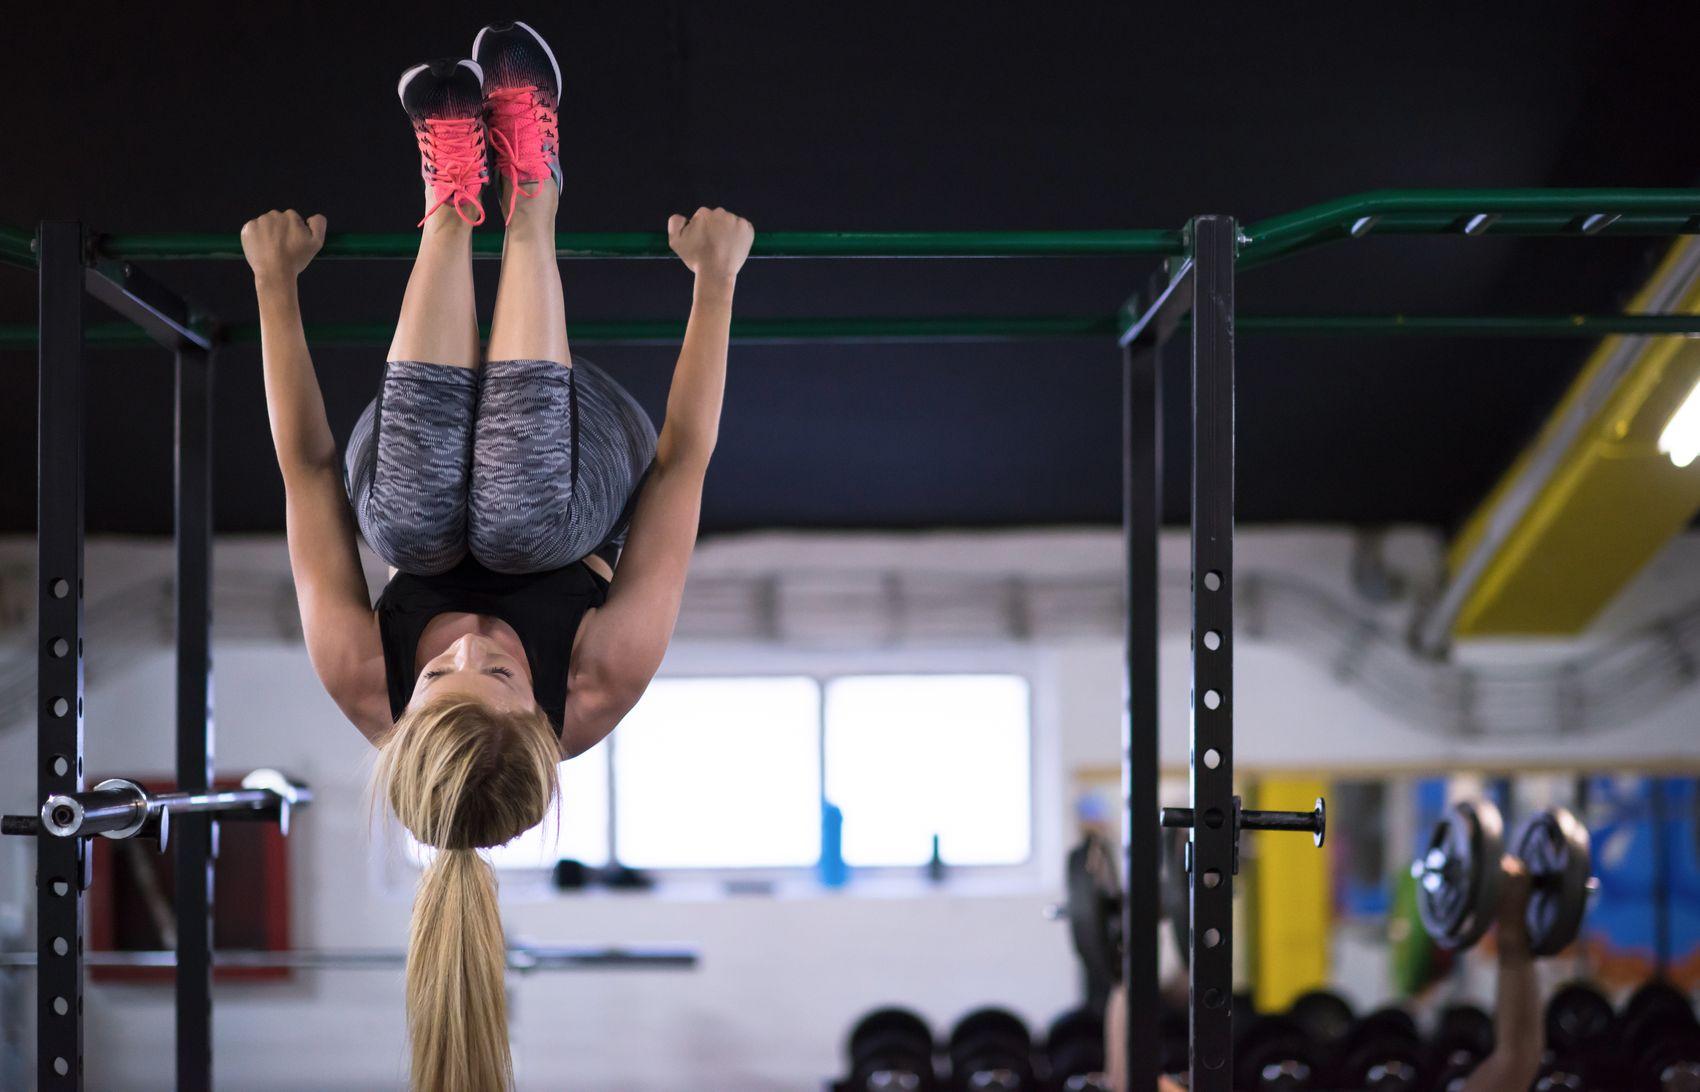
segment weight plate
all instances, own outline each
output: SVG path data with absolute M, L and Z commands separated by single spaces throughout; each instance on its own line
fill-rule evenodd
M 1074 947 L 1087 970 L 1089 981 L 1119 983 L 1122 977 L 1121 898 L 1115 854 L 1107 840 L 1097 833 L 1090 833 L 1070 852 L 1067 864 L 1067 911 Z
M 1296 1023 L 1316 1042 L 1324 1046 L 1331 1046 L 1343 1040 L 1355 1021 L 1356 1015 L 1350 1003 L 1339 993 L 1318 989 L 1303 993 L 1291 1003 L 1287 1016 Z
M 1568 1058 L 1599 1050 L 1607 1045 L 1612 1035 L 1616 1015 L 1610 1002 L 1596 987 L 1584 982 L 1570 982 L 1558 989 L 1547 1004 L 1544 1019 L 1547 1043 L 1560 1058 Z
M 1449 948 L 1468 948 L 1479 940 L 1495 920 L 1503 871 L 1501 861 L 1504 851 L 1503 819 L 1497 807 L 1488 801 L 1462 802 L 1455 803 L 1435 828 L 1422 855 L 1413 863 L 1412 874 L 1418 880 L 1417 900 L 1419 915 L 1426 930 L 1438 945 Z
M 1511 852 L 1523 862 L 1530 876 L 1530 895 L 1525 917 L 1533 956 L 1554 956 L 1569 946 L 1578 936 L 1588 903 L 1592 863 L 1589 831 L 1566 809 L 1554 806 L 1529 818 L 1516 832 Z

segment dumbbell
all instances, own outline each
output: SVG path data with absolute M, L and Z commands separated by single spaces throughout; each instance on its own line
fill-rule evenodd
M 1329 1087 L 1346 1088 L 1368 1092 L 1417 1092 L 1422 1088 L 1426 1052 L 1412 1017 L 1402 1010 L 1389 1007 L 1373 1011 L 1358 1022 L 1341 1042 Z
M 910 1010 L 899 1008 L 881 1008 L 868 1013 L 853 1028 L 847 1044 L 850 1072 L 849 1081 L 839 1086 L 845 1092 L 932 1092 L 939 1087 L 933 1061 L 934 1042 L 931 1030 L 922 1018 Z
M 959 1021 L 951 1033 L 948 1050 L 951 1061 L 951 1088 L 957 1092 L 1032 1092 L 1038 1087 L 1032 1063 L 1032 1040 L 1027 1027 L 1019 1017 L 1005 1009 L 989 1007 L 970 1012 Z
M 1431 1040 L 1431 1054 L 1436 1075 L 1430 1086 L 1437 1092 L 1457 1092 L 1470 1075 L 1493 1050 L 1495 1043 L 1495 1031 L 1493 1019 L 1486 1011 L 1475 1005 L 1453 1004 L 1441 1009 Z
M 1316 989 L 1299 995 L 1289 1006 L 1286 1016 L 1302 1028 L 1307 1036 L 1325 1051 L 1332 1052 L 1344 1039 L 1356 1022 L 1356 1015 L 1350 1003 L 1341 995 L 1330 990 Z
M 1630 1065 L 1634 1089 L 1663 1090 L 1667 1085 L 1684 1087 L 1700 1075 L 1700 1026 L 1687 995 L 1667 982 L 1654 980 L 1640 987 L 1626 1002 L 1619 1016 L 1615 1038 Z
M 1105 1072 L 1106 1065 L 1103 1020 L 1090 1009 L 1083 1007 L 1066 1011 L 1053 1021 L 1047 1033 L 1044 1051 L 1048 1065 L 1048 1088 L 1055 1092 L 1109 1092 L 1108 1078 Z
M 1559 987 L 1548 1001 L 1544 1014 L 1546 1052 L 1541 1073 L 1553 1089 L 1585 1086 L 1584 1077 L 1603 1078 L 1602 1069 L 1611 1067 L 1612 1043 L 1616 1014 L 1611 1002 L 1599 990 L 1585 982 L 1575 981 Z
M 1503 818 L 1491 801 L 1457 802 L 1436 826 L 1425 851 L 1411 866 L 1418 883 L 1418 911 L 1427 933 L 1442 947 L 1457 949 L 1473 946 L 1496 920 L 1503 874 L 1501 861 L 1506 849 Z M 1533 956 L 1556 955 L 1576 939 L 1596 882 L 1592 875 L 1589 831 L 1566 809 L 1553 807 L 1534 815 L 1519 827 L 1510 842 L 1511 853 L 1523 862 L 1530 879 L 1530 895 L 1525 917 Z
M 1303 1092 L 1316 1087 L 1323 1073 L 1323 1050 L 1298 1022 L 1288 1016 L 1251 1016 L 1235 1037 L 1234 1060 L 1234 1087 L 1252 1092 Z

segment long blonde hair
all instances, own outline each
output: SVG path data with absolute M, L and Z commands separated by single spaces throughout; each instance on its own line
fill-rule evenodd
M 437 848 L 421 879 L 412 912 L 406 969 L 406 996 L 413 1087 L 424 1092 L 502 1092 L 514 1085 L 505 1004 L 506 946 L 499 915 L 494 872 L 476 850 L 505 843 L 542 821 L 558 791 L 558 742 L 552 725 L 540 710 L 504 714 L 470 699 L 450 697 L 407 711 L 381 741 L 374 777 L 375 792 L 419 842 Z

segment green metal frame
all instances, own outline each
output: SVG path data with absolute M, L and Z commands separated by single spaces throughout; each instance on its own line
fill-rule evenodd
M 1700 189 L 1505 189 L 1417 190 L 1395 189 L 1351 195 L 1243 226 L 1237 265 L 1250 269 L 1333 243 L 1381 235 L 1419 235 L 1589 237 L 1603 235 L 1661 237 L 1700 233 Z M 898 232 L 765 232 L 757 238 L 751 259 L 985 259 L 1181 257 L 1189 245 L 1188 228 L 1072 231 Z M 1401 335 L 1458 337 L 1593 338 L 1614 335 L 1700 335 L 1700 315 L 1606 315 L 1529 316 L 1241 315 L 1236 323 L 1240 332 L 1294 335 Z M 1131 300 L 1118 315 L 798 318 L 738 320 L 733 337 L 746 342 L 921 340 L 1004 340 L 1126 336 L 1144 307 Z M 242 257 L 237 235 L 166 233 L 94 236 L 92 256 L 117 261 L 235 260 Z M 642 259 L 672 257 L 661 232 L 558 233 L 558 257 Z M 674 320 L 574 321 L 574 339 L 581 343 L 664 343 L 678 340 L 684 324 Z M 415 233 L 329 235 L 319 257 L 342 260 L 410 259 L 418 247 Z M 348 323 L 309 328 L 316 344 L 386 344 L 393 330 L 388 324 Z M 0 264 L 34 268 L 34 238 L 29 232 L 0 225 Z M 87 344 L 120 346 L 147 341 L 132 326 L 91 326 Z M 33 325 L 0 324 L 0 349 L 35 345 Z M 227 342 L 254 341 L 258 334 L 253 324 L 203 325 L 207 333 Z M 501 234 L 487 231 L 474 237 L 474 258 L 499 258 Z

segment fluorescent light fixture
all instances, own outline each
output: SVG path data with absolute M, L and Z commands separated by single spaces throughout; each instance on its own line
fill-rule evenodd
M 1658 439 L 1658 450 L 1668 455 L 1674 465 L 1679 468 L 1688 467 L 1700 454 L 1700 383 L 1697 383 L 1671 417 Z

